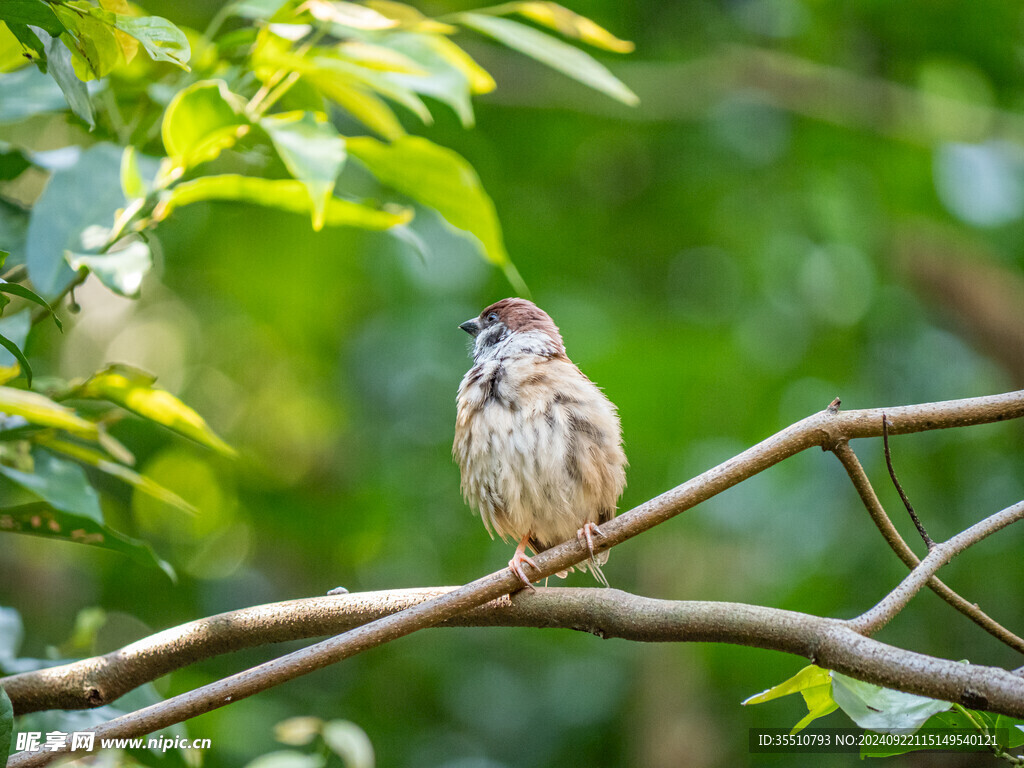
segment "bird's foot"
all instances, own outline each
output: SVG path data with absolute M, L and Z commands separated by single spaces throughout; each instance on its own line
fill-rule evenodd
M 516 553 L 509 562 L 509 568 L 521 581 L 525 587 L 531 590 L 535 590 L 534 586 L 526 575 L 523 569 L 523 563 L 528 564 L 536 570 L 539 570 L 536 564 L 530 556 L 526 555 L 524 551 L 517 549 Z
M 607 537 L 594 522 L 586 522 L 577 532 L 577 538 L 582 546 L 586 547 L 589 553 L 590 560 L 596 562 L 593 537 L 596 535 L 602 537 Z

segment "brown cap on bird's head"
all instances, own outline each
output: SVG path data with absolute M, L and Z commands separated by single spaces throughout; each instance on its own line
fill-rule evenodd
M 459 327 L 474 336 L 489 326 L 499 322 L 512 333 L 538 331 L 546 335 L 559 347 L 559 351 L 564 354 L 564 345 L 558 328 L 548 314 L 528 300 L 514 297 L 500 300 L 485 308 L 478 317 L 461 324 Z

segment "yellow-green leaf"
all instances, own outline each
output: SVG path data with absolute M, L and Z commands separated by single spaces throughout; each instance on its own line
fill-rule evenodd
M 95 439 L 97 435 L 96 425 L 77 416 L 72 409 L 65 407 L 38 393 L 0 386 L 0 412 L 10 415 L 17 415 L 34 424 L 62 429 L 85 438 Z
M 336 179 L 344 164 L 346 156 L 345 143 L 334 127 L 324 116 L 306 112 L 291 112 L 264 117 L 259 123 L 270 137 L 279 156 L 291 175 L 305 185 L 312 207 L 313 230 L 318 231 L 323 227 L 326 214 L 326 208 L 334 190 Z
M 461 13 L 456 17 L 460 23 L 486 35 L 558 71 L 627 105 L 634 106 L 639 102 L 638 97 L 603 65 L 585 52 L 534 28 L 508 19 L 476 13 Z
M 458 154 L 421 137 L 405 136 L 388 145 L 370 137 L 349 138 L 347 145 L 349 153 L 360 160 L 382 182 L 402 193 L 438 211 L 452 226 L 469 234 L 478 242 L 484 256 L 493 263 L 503 268 L 513 285 L 522 292 L 527 292 L 505 249 L 500 225 L 493 202 L 484 190 L 479 178 L 470 164 Z
M 180 167 L 189 168 L 217 157 L 223 150 L 232 146 L 249 130 L 249 123 L 242 113 L 242 100 L 230 91 L 223 80 L 208 80 L 194 83 L 176 94 L 166 109 L 161 130 L 164 146 L 169 157 Z
M 170 393 L 154 386 L 155 378 L 145 372 L 126 366 L 119 365 L 108 368 L 94 375 L 72 393 L 73 398 L 102 399 L 117 404 L 141 417 L 164 426 L 175 432 L 228 456 L 235 456 L 235 451 L 212 430 L 201 416 Z
M 316 19 L 358 29 L 369 30 L 379 30 L 397 27 L 400 22 L 390 18 L 366 6 L 340 0 L 307 0 L 302 7 L 310 13 Z
M 426 16 L 416 8 L 410 5 L 392 0 L 367 0 L 366 6 L 389 18 L 396 20 L 404 27 L 419 32 L 446 34 L 454 34 L 458 30 L 454 26 L 440 22 Z
M 174 208 L 205 200 L 226 200 L 252 203 L 308 215 L 312 213 L 309 197 L 302 182 L 295 180 L 275 180 L 231 174 L 203 177 L 178 184 L 169 192 L 154 215 L 163 219 Z M 379 209 L 331 196 L 324 211 L 324 224 L 331 226 L 352 226 L 375 230 L 383 230 L 410 222 L 413 213 L 409 208 Z
M 119 479 L 136 489 L 162 502 L 186 512 L 193 514 L 197 513 L 197 509 L 179 496 L 153 480 L 126 467 L 109 460 L 103 453 L 90 448 L 44 435 L 36 437 L 36 442 L 55 452 L 62 454 Z
M 814 665 L 808 665 L 800 670 L 796 675 L 760 693 L 743 700 L 742 705 L 758 704 L 798 692 L 805 689 L 831 683 L 830 671 Z
M 437 35 L 431 35 L 426 40 L 429 46 L 447 62 L 461 72 L 468 81 L 471 92 L 475 94 L 484 94 L 492 91 L 497 87 L 493 77 L 468 54 L 463 49 L 447 38 Z
M 539 24 L 556 30 L 565 36 L 575 38 L 599 48 L 618 53 L 630 53 L 636 48 L 632 42 L 618 38 L 593 21 L 574 12 L 554 2 L 514 2 L 500 7 L 526 17 Z
M 384 138 L 392 141 L 406 134 L 404 128 L 392 109 L 381 99 L 371 92 L 358 85 L 350 84 L 336 78 L 313 78 L 313 82 L 325 98 L 335 103 L 368 128 Z

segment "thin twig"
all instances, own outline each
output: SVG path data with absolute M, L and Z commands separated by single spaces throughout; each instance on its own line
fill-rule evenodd
M 505 568 L 433 599 L 240 673 L 101 724 L 92 730 L 101 738 L 125 737 L 148 733 L 237 701 L 387 642 L 441 622 L 520 588 L 519 578 Z M 594 550 L 601 551 L 627 540 L 811 446 L 829 448 L 851 438 L 879 436 L 881 410 L 834 412 L 825 410 L 802 420 L 712 469 L 604 524 Z M 885 409 L 899 417 L 893 429 L 897 434 L 993 422 L 1024 416 L 1024 390 L 1000 395 Z M 956 677 L 936 679 L 935 683 L 944 689 L 941 699 L 962 701 L 970 706 L 1024 714 L 1024 702 L 1017 702 L 1016 693 L 1000 685 L 984 698 L 974 695 L 977 689 L 965 688 L 959 693 L 947 684 Z M 531 577 L 536 581 L 580 563 L 591 553 L 575 538 L 537 555 Z M 17 755 L 8 762 L 10 768 L 44 765 L 62 756 L 64 750 Z M 859 659 L 864 647 L 855 643 L 845 650 L 849 657 Z M 900 673 L 880 683 L 889 687 L 901 687 Z M 1018 686 L 1020 680 L 1001 669 L 991 674 L 1006 675 Z M 826 664 L 840 663 L 816 654 Z M 861 643 L 875 642 L 861 637 Z
M 843 465 L 868 512 L 890 547 L 908 568 L 913 569 L 920 563 L 920 559 L 916 556 L 896 529 L 883 508 L 859 460 L 851 447 L 845 442 L 832 448 L 833 452 Z M 976 604 L 968 601 L 935 576 L 928 581 L 928 587 L 947 603 L 999 640 L 1020 653 L 1024 653 L 1024 639 L 1012 632 L 990 617 Z
M 880 629 L 901 611 L 934 574 L 939 569 L 964 550 L 1005 527 L 1024 518 L 1024 500 L 988 517 L 942 543 L 933 545 L 929 553 L 907 577 L 881 601 L 871 609 L 847 623 L 856 631 L 867 634 L 872 634 Z
M 888 430 L 890 423 L 883 412 L 882 419 L 882 430 L 885 460 L 890 477 L 911 518 L 929 551 L 935 547 L 936 543 L 929 535 L 915 511 L 896 474 L 892 461 L 889 442 L 889 434 Z

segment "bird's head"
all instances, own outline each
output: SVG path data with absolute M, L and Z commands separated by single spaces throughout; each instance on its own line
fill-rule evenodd
M 565 348 L 559 331 L 549 315 L 530 301 L 519 298 L 506 298 L 494 303 L 483 310 L 480 315 L 463 323 L 459 327 L 474 337 L 473 355 L 475 362 L 506 356 L 531 354 L 547 356 L 565 356 Z

